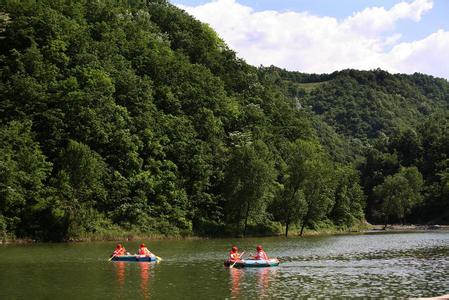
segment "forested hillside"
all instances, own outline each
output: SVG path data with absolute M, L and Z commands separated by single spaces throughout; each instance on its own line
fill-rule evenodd
M 289 72 L 272 67 L 265 69 L 282 88 L 284 94 L 293 99 L 297 99 L 300 106 L 310 111 L 335 130 L 350 148 L 340 148 L 339 157 L 354 158 L 359 171 L 367 200 L 366 216 L 371 222 L 405 221 L 408 216 L 410 221 L 424 223 L 449 223 L 449 112 L 449 84 L 447 80 L 421 74 L 405 75 L 393 75 L 381 70 L 367 71 L 346 70 L 322 75 Z M 323 141 L 326 144 L 341 145 L 341 139 L 335 138 Z
M 403 220 L 409 216 L 422 222 L 448 220 L 449 172 L 449 139 L 446 134 L 449 123 L 447 81 L 423 75 L 392 75 L 379 70 L 369 72 L 343 71 L 324 76 L 289 72 L 275 68 L 254 68 L 238 58 L 211 29 L 165 1 L 3 0 L 0 10 L 0 238 L 31 238 L 41 240 L 62 240 L 129 235 L 208 235 L 271 234 L 296 229 L 327 227 L 347 228 L 364 222 L 364 209 L 370 221 Z M 418 206 L 420 215 L 412 210 Z

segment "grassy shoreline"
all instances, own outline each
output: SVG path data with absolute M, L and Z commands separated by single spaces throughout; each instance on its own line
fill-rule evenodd
M 390 224 L 386 226 L 384 225 L 372 225 L 371 231 L 383 231 L 387 232 L 392 231 L 440 231 L 438 230 L 444 231 L 449 230 L 449 225 L 428 225 L 416 224 L 402 225 L 394 224 Z
M 369 232 L 397 232 L 442 231 L 449 231 L 449 225 L 388 225 L 386 228 L 385 225 L 373 225 L 366 223 L 366 224 L 354 226 L 349 228 L 339 228 L 335 227 L 314 229 L 304 229 L 303 237 L 336 235 L 353 234 L 361 234 Z M 220 238 L 244 238 L 240 236 L 209 236 L 187 235 L 179 235 L 149 234 L 130 232 L 119 233 L 109 233 L 87 234 L 81 237 L 60 241 L 60 243 L 73 243 L 96 242 L 102 241 L 127 242 L 139 240 L 202 240 Z M 43 243 L 43 241 L 26 238 L 5 238 L 0 241 L 0 245 L 11 244 L 20 244 Z M 260 235 L 253 234 L 245 236 L 245 238 L 260 237 L 265 237 L 286 236 L 280 232 L 276 234 Z M 288 237 L 299 237 L 299 230 L 290 230 Z

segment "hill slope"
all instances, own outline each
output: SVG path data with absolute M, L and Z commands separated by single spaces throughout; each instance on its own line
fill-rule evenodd
M 358 166 L 365 192 L 368 197 L 367 216 L 370 221 L 381 222 L 387 217 L 383 211 L 385 204 L 384 199 L 374 193 L 375 187 L 382 185 L 387 178 L 399 172 L 401 168 L 416 167 L 423 176 L 424 182 L 420 191 L 424 196 L 413 210 L 409 208 L 401 214 L 404 219 L 408 214 L 414 222 L 449 222 L 448 216 L 442 212 L 449 208 L 448 196 L 448 170 L 447 158 L 449 154 L 449 148 L 444 146 L 447 140 L 445 130 L 448 125 L 447 121 L 449 104 L 449 82 L 445 80 L 422 74 L 405 75 L 401 74 L 393 75 L 381 70 L 366 71 L 348 70 L 321 75 L 290 72 L 272 67 L 264 70 L 272 75 L 287 97 L 295 98 L 301 107 L 308 109 L 334 130 L 340 137 L 327 141 L 322 139 L 322 143 L 335 145 L 342 140 L 346 141 L 346 145 L 351 145 L 350 150 L 343 151 L 347 158 L 354 157 L 360 160 Z M 399 203 L 392 214 L 393 220 L 401 209 Z
M 140 234 L 151 235 L 278 233 L 280 225 L 307 227 L 334 226 L 346 228 L 364 220 L 365 196 L 360 184 L 359 171 L 368 200 L 369 217 L 381 212 L 382 200 L 373 196 L 373 189 L 404 166 L 418 166 L 425 177 L 428 190 L 435 187 L 423 203 L 438 202 L 444 195 L 444 135 L 434 135 L 442 144 L 430 156 L 418 149 L 436 146 L 422 127 L 413 157 L 404 150 L 414 137 L 400 133 L 434 111 L 444 111 L 447 104 L 447 82 L 420 75 L 411 76 L 393 75 L 380 71 L 367 72 L 345 71 L 327 75 L 312 75 L 286 72 L 275 68 L 255 68 L 240 60 L 211 29 L 165 1 L 130 2 L 112 6 L 109 1 L 12 1 L 2 1 L 2 14 L 0 58 L 0 233 L 3 238 L 24 237 L 45 240 L 60 240 Z M 435 116 L 432 125 L 443 132 L 445 118 Z M 395 138 L 379 143 L 379 131 Z M 436 205 L 426 205 L 431 216 Z M 379 175 L 380 167 L 390 170 Z

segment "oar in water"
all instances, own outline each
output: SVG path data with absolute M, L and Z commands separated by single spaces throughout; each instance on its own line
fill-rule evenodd
M 108 261 L 110 261 L 117 255 L 115 254 L 111 256 Z
M 162 258 L 158 256 L 155 256 L 158 261 L 162 261 Z
M 229 268 L 233 268 L 235 264 L 236 264 L 238 260 L 236 260 L 232 265 L 231 264 Z M 240 260 L 241 260 L 245 252 L 241 252 L 243 253 L 240 255 Z

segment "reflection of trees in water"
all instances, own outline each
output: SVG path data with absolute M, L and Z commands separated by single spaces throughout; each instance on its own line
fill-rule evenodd
M 142 297 L 144 299 L 150 299 L 150 295 L 148 285 L 149 285 L 150 273 L 151 264 L 149 263 L 139 263 L 140 269 L 140 275 L 141 283 L 140 285 Z

